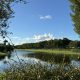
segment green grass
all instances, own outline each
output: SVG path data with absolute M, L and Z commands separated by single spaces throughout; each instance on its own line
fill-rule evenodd
M 39 62 L 35 64 L 21 63 L 16 65 L 12 65 L 9 69 L 5 70 L 5 71 L 2 75 L 1 73 L 0 80 L 80 80 L 80 68 L 75 68 L 71 66 L 70 66 L 67 68 L 65 68 L 65 64 L 63 64 L 57 67 L 58 66 L 54 66 L 54 68 L 51 64 L 50 66 L 46 65 L 43 66 L 40 62 Z
M 0 52 L 0 60 L 4 59 L 5 57 L 6 55 L 7 57 L 7 53 Z
M 8 54 L 0 52 L 0 57 L 3 57 L 7 55 Z
M 59 65 L 58 66 L 56 65 L 53 66 L 53 64 L 47 65 L 49 64 L 44 64 L 44 65 L 40 62 L 35 63 L 33 62 L 32 64 L 28 63 L 25 62 L 27 61 L 21 60 L 21 62 L 15 62 L 15 64 L 12 64 L 8 69 L 4 70 L 4 73 L 1 73 L 0 76 L 0 80 L 80 80 L 80 68 L 77 68 L 69 64 L 63 63 L 62 63 Z M 28 51 L 32 51 L 38 53 L 38 52 L 42 52 L 50 54 L 77 54 L 77 53 L 72 51 L 66 50 L 55 50 L 57 49 L 53 50 L 51 50 L 47 49 L 49 50 L 42 49 L 34 50 L 28 49 Z
M 6 55 L 6 53 L 0 52 L 0 55 Z
M 34 52 L 36 54 L 34 54 L 36 58 L 38 58 L 44 61 L 47 61 L 51 63 L 52 62 L 56 62 L 54 63 L 58 62 L 56 63 L 60 62 L 58 63 L 63 62 L 62 59 L 63 61 L 63 57 L 67 63 L 68 62 L 72 60 L 75 60 L 80 61 L 80 54 L 79 50 L 75 50 L 71 49 L 67 50 L 69 49 L 25 49 L 25 50 Z M 41 55 L 42 53 L 43 57 L 39 56 L 40 55 Z M 25 54 L 25 56 L 26 56 L 26 55 Z
M 80 54 L 79 50 L 78 53 L 76 49 L 76 51 L 72 50 L 62 49 L 26 49 L 27 51 L 31 51 L 36 53 L 40 53 L 40 52 L 44 53 L 53 54 L 62 54 L 73 55 L 71 54 L 76 55 L 80 55 Z

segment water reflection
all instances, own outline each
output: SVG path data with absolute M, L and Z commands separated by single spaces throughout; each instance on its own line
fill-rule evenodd
M 72 65 L 76 67 L 80 67 L 80 60 L 79 62 L 80 58 L 80 57 L 75 55 L 74 56 L 72 55 L 68 55 L 58 54 L 52 55 L 54 54 L 39 53 L 34 53 L 29 51 L 23 50 L 17 50 L 13 52 L 11 52 L 13 53 L 9 55 L 0 60 L 0 70 L 4 69 L 5 68 L 6 68 L 12 64 L 17 63 L 18 65 L 19 61 L 21 61 L 32 64 L 32 63 L 36 64 L 35 63 L 41 62 L 41 64 L 47 64 L 60 65 L 61 63 L 65 63 L 65 66 L 70 65 Z
M 39 59 L 43 61 L 55 63 L 70 63 L 71 61 L 71 57 L 67 56 L 69 55 L 57 54 L 53 55 L 53 54 L 39 53 L 38 54 L 36 53 L 31 53 L 33 54 L 24 55 L 25 58 L 27 56 L 32 58 L 33 57 L 37 59 Z

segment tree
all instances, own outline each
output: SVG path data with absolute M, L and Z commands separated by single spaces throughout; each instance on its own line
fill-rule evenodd
M 69 48 L 78 48 L 78 41 L 71 41 L 69 44 Z
M 68 48 L 68 46 L 71 41 L 72 40 L 70 40 L 67 38 L 63 38 L 63 42 L 62 40 L 63 44 L 63 48 Z
M 26 0 L 0 0 L 0 35 L 3 39 L 4 40 L 3 43 L 4 41 L 4 46 L 6 46 L 6 42 L 9 42 L 6 40 L 6 36 L 8 38 L 7 34 L 10 33 L 6 30 L 9 28 L 9 19 L 13 17 L 14 11 L 11 6 L 12 4 L 20 2 L 24 2 L 25 4 Z
M 72 2 L 71 7 L 72 12 L 71 15 L 72 19 L 74 23 L 73 22 L 74 26 L 74 29 L 76 33 L 80 34 L 80 0 L 70 0 L 71 4 Z
M 11 6 L 11 4 L 12 4 L 20 2 L 26 2 L 23 0 L 0 0 L 0 36 L 2 36 L 2 38 L 5 38 L 8 33 L 7 30 L 9 26 L 9 19 L 13 17 L 14 12 Z

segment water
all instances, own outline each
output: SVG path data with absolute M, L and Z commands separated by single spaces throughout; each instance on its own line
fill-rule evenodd
M 13 52 L 12 53 L 10 56 L 7 57 L 7 55 L 4 59 L 0 60 L 0 72 L 1 72 L 5 69 L 9 67 L 11 64 L 18 63 L 22 61 L 33 64 L 34 63 L 42 62 L 40 63 L 44 65 L 46 64 L 50 65 L 48 64 L 58 65 L 62 63 L 70 64 L 71 65 L 75 67 L 80 67 L 80 61 L 79 56 L 74 56 L 70 55 L 72 56 L 65 55 L 67 56 L 60 54 L 61 55 L 56 54 L 54 55 L 52 54 L 38 53 L 39 54 L 25 50 L 16 50 Z

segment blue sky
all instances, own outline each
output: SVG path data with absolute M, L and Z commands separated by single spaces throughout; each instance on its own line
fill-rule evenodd
M 35 39 L 33 38 L 38 38 L 49 37 L 50 35 L 50 38 L 61 38 L 66 37 L 73 40 L 79 40 L 79 36 L 75 33 L 73 29 L 74 29 L 70 15 L 71 10 L 70 9 L 70 4 L 68 0 L 28 0 L 29 2 L 29 3 L 25 5 L 23 4 L 18 4 L 13 7 L 13 8 L 15 12 L 14 16 L 15 16 L 11 21 L 9 31 L 13 32 L 13 35 L 11 35 L 12 39 L 15 44 L 17 43 L 24 42 L 34 42 Z

